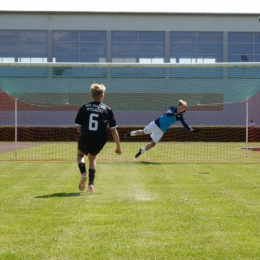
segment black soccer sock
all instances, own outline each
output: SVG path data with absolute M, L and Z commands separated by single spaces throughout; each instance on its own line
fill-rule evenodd
M 86 173 L 86 170 L 85 163 L 82 163 L 78 164 L 79 169 L 81 173 L 81 174 Z
M 96 170 L 92 169 L 89 169 L 89 184 L 87 185 L 94 185 L 95 174 Z

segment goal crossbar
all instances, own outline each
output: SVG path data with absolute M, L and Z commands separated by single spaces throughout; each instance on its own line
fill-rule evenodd
M 240 63 L 242 62 L 237 63 L 233 62 L 213 63 L 67 63 L 63 62 L 55 63 L 50 62 L 44 63 L 35 63 L 0 63 L 0 67 L 4 67 L 6 68 L 10 67 L 23 68 L 33 68 L 37 67 L 42 68 L 96 68 L 260 68 L 260 62 L 252 62 Z

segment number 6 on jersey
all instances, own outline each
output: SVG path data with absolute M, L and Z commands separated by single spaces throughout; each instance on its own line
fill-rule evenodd
M 93 118 L 95 117 L 99 117 L 99 114 L 91 113 L 89 119 L 89 130 L 94 131 L 96 131 L 98 128 L 98 121 Z

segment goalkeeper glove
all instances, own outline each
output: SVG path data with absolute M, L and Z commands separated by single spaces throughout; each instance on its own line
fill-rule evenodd
M 190 130 L 192 134 L 193 133 L 199 133 L 200 131 L 197 127 L 196 129 L 192 129 Z

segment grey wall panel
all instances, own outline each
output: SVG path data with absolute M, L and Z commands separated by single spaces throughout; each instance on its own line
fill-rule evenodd
M 125 13 L 60 13 L 38 12 L 34 13 L 26 12 L 0 12 L 0 29 L 42 30 L 126 30 L 165 31 L 259 31 L 260 28 L 258 20 L 259 15 L 253 14 L 236 14 L 175 14 L 177 13 L 169 14 L 170 13 L 165 14 Z

